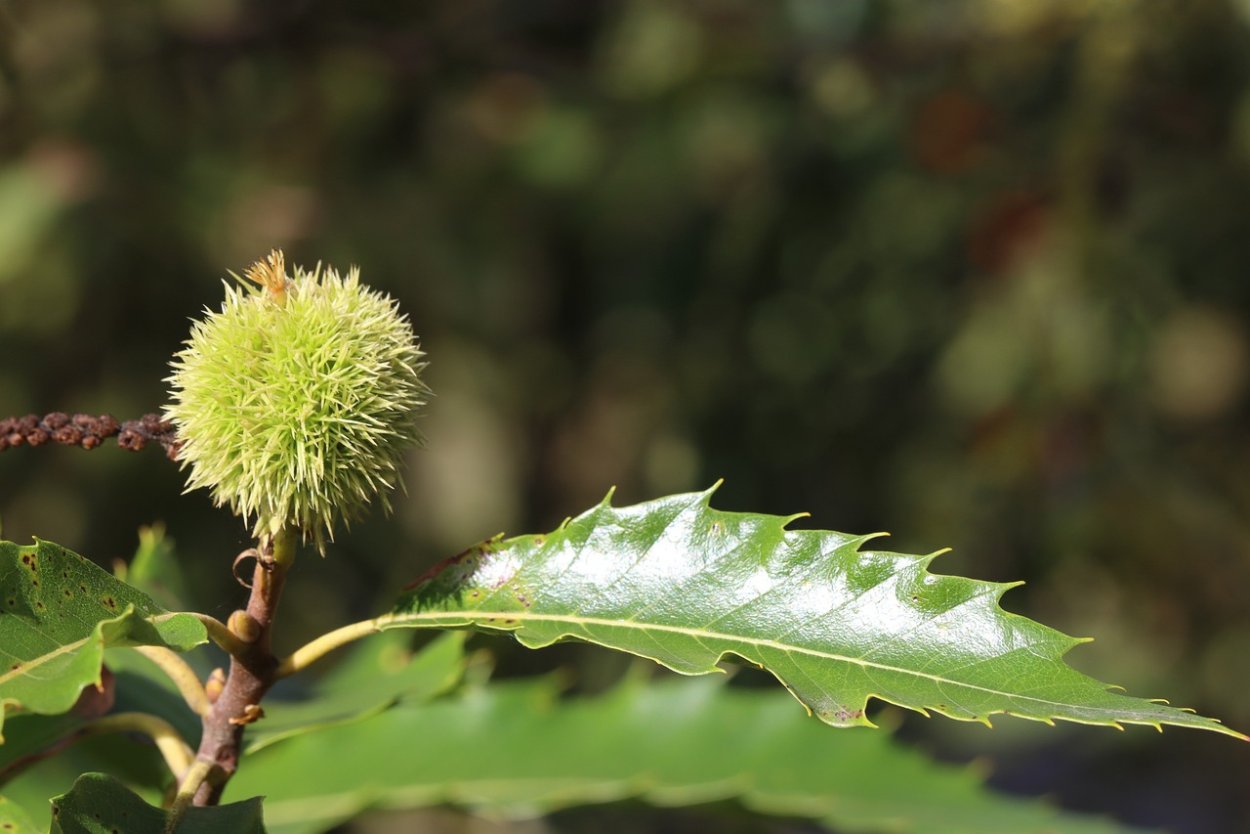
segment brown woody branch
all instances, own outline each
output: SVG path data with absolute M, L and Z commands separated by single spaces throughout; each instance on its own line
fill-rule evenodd
M 179 447 L 174 426 L 155 414 L 145 414 L 140 419 L 120 422 L 110 415 L 93 416 L 80 413 L 70 415 L 62 412 L 52 412 L 41 417 L 34 414 L 0 419 L 0 451 L 24 445 L 36 447 L 51 443 L 79 447 L 89 450 L 100 446 L 105 439 L 116 436 L 119 447 L 130 451 L 140 451 L 150 442 L 159 442 L 170 459 L 176 459 Z
M 212 772 L 203 784 L 195 788 L 194 805 L 216 805 L 225 785 L 237 768 L 245 726 L 264 715 L 260 705 L 263 697 L 276 680 L 279 662 L 272 652 L 271 630 L 288 569 L 294 557 L 295 539 L 291 531 L 284 531 L 263 542 L 259 551 L 250 551 L 255 560 L 250 596 L 246 609 L 231 616 L 230 629 L 241 641 L 243 649 L 231 657 L 230 670 L 223 687 L 202 721 L 203 731 L 197 760 L 212 766 Z

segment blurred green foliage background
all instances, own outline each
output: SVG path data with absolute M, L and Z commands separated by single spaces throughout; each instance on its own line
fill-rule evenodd
M 427 3 L 199 0 L 0 0 L 0 415 L 78 409 L 130 418 L 163 405 L 167 364 L 199 310 L 219 304 L 222 278 L 279 245 L 295 263 L 360 264 L 366 281 L 400 299 L 431 358 L 426 450 L 416 454 L 394 518 L 375 517 L 298 570 L 287 606 L 289 643 L 378 609 L 428 564 L 494 532 L 543 530 L 594 503 L 614 483 L 621 504 L 726 479 L 719 507 L 814 515 L 810 524 L 853 532 L 891 529 L 898 550 L 956 549 L 937 568 L 994 580 L 1029 579 L 1005 606 L 1098 641 L 1074 652 L 1073 663 L 1142 695 L 1160 695 L 1250 730 L 1250 480 L 1246 388 L 1250 366 L 1250 1 L 1098 2 L 1091 0 L 685 0 L 459 0 Z M 1002 719 L 995 730 L 906 716 L 901 732 L 946 758 L 989 760 L 996 785 L 1182 832 L 1225 834 L 1250 827 L 1250 759 L 1238 744 L 1200 734 L 1040 727 Z M 132 552 L 138 526 L 164 521 L 196 579 L 197 605 L 223 616 L 240 601 L 227 565 L 247 543 L 244 526 L 192 493 L 158 450 L 130 456 L 110 446 L 89 455 L 73 449 L 13 450 L 0 457 L 0 510 L 6 539 L 51 538 L 107 564 Z M 495 641 L 505 674 L 577 663 L 585 687 L 610 678 L 617 662 L 579 649 L 529 656 Z M 654 815 L 623 812 L 612 830 L 663 830 Z M 582 831 L 584 812 L 527 830 Z M 664 830 L 696 830 L 701 823 L 668 813 Z

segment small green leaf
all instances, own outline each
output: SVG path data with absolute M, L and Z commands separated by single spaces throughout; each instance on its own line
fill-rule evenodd
M 920 556 L 859 549 L 870 537 L 786 528 L 792 518 L 711 510 L 711 490 L 614 509 L 608 500 L 552 533 L 485 542 L 439 566 L 378 623 L 380 627 L 471 627 L 512 632 L 522 644 L 537 649 L 570 637 L 643 656 L 689 676 L 716 672 L 723 657 L 733 654 L 769 670 L 822 721 L 835 726 L 867 725 L 867 701 L 874 697 L 927 714 L 932 710 L 956 719 L 985 721 L 1000 712 L 1050 723 L 1055 719 L 1119 727 L 1123 723 L 1188 726 L 1246 738 L 1216 721 L 1159 703 L 1122 695 L 1063 663 L 1064 654 L 1082 641 L 1001 609 L 997 601 L 1013 585 L 931 574 L 927 569 L 935 554 Z
M 5 834 L 39 834 L 34 823 L 21 807 L 4 797 L 0 795 L 0 830 Z
M 52 824 L 50 834 L 165 834 L 170 812 L 153 807 L 116 780 L 104 774 L 90 773 L 79 777 L 70 792 L 52 800 Z M 178 834 L 264 834 L 265 828 L 262 819 L 261 799 L 257 798 L 245 802 L 213 807 L 190 807 L 175 829 Z
M 58 714 L 72 708 L 84 686 L 100 684 L 103 649 L 117 645 L 155 645 L 185 650 L 208 641 L 204 627 L 193 615 L 168 613 L 147 597 L 71 551 L 44 540 L 25 547 L 0 541 L 0 728 L 6 710 L 15 707 L 35 713 Z
M 162 606 L 175 610 L 188 610 L 189 595 L 184 574 L 176 558 L 173 541 L 166 536 L 164 525 L 153 525 L 139 528 L 139 545 L 129 565 L 119 563 L 117 577 L 150 596 Z
M 736 798 L 756 812 L 814 819 L 838 831 L 907 834 L 1109 834 L 1130 830 L 1107 821 L 1063 813 L 1039 801 L 1009 798 L 989 792 L 971 768 L 937 764 L 894 742 L 887 733 L 830 733 L 804 717 L 783 692 L 723 687 L 718 679 L 669 681 L 649 686 L 634 681 L 602 697 L 560 701 L 550 681 L 496 684 L 425 705 L 403 705 L 353 725 L 332 728 L 283 742 L 245 759 L 228 790 L 235 796 L 265 794 L 267 824 L 272 834 L 313 834 L 327 830 L 369 808 L 410 808 L 452 803 L 493 815 L 525 818 L 569 806 L 639 797 L 659 805 L 687 805 Z
M 426 701 L 447 691 L 458 682 L 464 668 L 463 633 L 450 633 L 439 636 L 414 657 L 406 637 L 396 634 L 379 635 L 362 642 L 352 654 L 314 686 L 307 699 L 300 701 L 265 700 L 266 718 L 249 729 L 247 754 L 252 753 L 283 739 L 329 726 L 358 720 L 390 707 L 400 700 L 411 703 Z

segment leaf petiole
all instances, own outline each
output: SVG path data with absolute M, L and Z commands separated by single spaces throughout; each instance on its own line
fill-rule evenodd
M 350 624 L 326 633 L 302 646 L 281 662 L 275 674 L 275 678 L 282 678 L 303 670 L 334 650 L 350 643 L 381 631 L 395 619 L 395 615 L 385 615 Z
M 106 716 L 91 723 L 80 732 L 79 738 L 111 732 L 138 732 L 151 738 L 175 778 L 181 780 L 191 767 L 194 760 L 194 753 L 178 732 L 166 721 L 154 715 L 138 712 L 128 712 Z
M 235 658 L 248 652 L 248 645 L 242 641 L 224 624 L 210 615 L 194 612 L 188 612 L 192 616 L 196 617 L 205 627 L 211 640 L 230 655 Z
M 205 690 L 194 670 L 176 653 L 167 648 L 154 646 L 136 646 L 135 650 L 156 665 L 175 685 L 191 710 L 201 717 L 209 712 L 211 705 Z

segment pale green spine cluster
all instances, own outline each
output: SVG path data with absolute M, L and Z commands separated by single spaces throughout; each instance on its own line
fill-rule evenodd
M 281 253 L 274 252 L 267 264 L 256 264 L 247 275 L 262 286 L 227 286 L 223 308 L 194 323 L 189 340 L 173 360 L 172 401 L 164 413 L 177 426 L 181 463 L 190 469 L 187 489 L 210 488 L 214 501 L 253 521 L 257 537 L 294 527 L 321 549 L 339 521 L 350 522 L 378 495 L 389 511 L 388 492 L 399 484 L 403 453 L 421 442 L 414 416 L 429 394 L 420 376 L 423 355 L 409 323 L 389 297 L 361 285 L 355 267 L 342 277 L 334 269 L 296 270 L 287 278 Z

